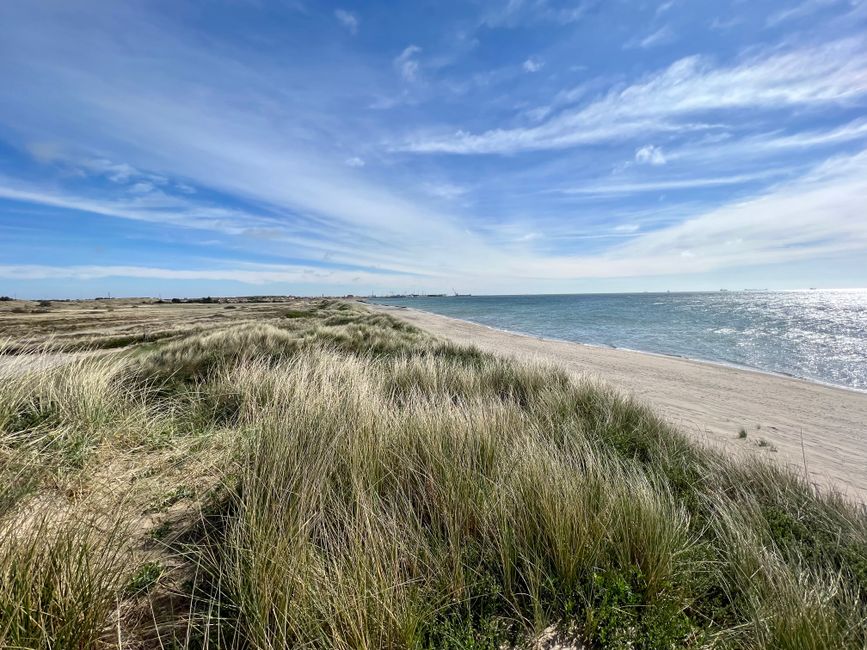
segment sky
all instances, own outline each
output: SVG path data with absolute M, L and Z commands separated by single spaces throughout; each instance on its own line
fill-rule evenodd
M 105 0 L 0 2 L 0 294 L 22 297 L 169 296 L 447 292 L 500 294 L 867 286 L 867 0 L 748 1 L 525 0 L 445 2 L 315 2 L 311 0 Z

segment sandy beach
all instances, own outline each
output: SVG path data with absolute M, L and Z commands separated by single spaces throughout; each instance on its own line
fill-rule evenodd
M 854 499 L 867 503 L 867 394 L 790 378 L 697 361 L 614 349 L 609 349 L 500 331 L 469 322 L 412 309 L 371 305 L 438 336 L 463 344 L 472 344 L 485 351 L 526 360 L 542 360 L 558 364 L 573 373 L 604 381 L 648 404 L 685 432 L 705 443 L 720 447 L 739 456 L 754 454 L 787 464 L 803 474 L 806 468 L 813 483 L 824 488 L 833 487 Z M 742 427 L 747 433 L 747 439 L 738 437 Z

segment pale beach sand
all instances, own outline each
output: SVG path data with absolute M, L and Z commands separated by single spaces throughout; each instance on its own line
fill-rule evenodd
M 813 383 L 802 380 L 697 361 L 615 349 L 609 349 L 500 331 L 469 322 L 421 311 L 370 304 L 373 309 L 381 309 L 433 334 L 461 344 L 472 344 L 484 351 L 525 360 L 541 360 L 556 363 L 572 373 L 603 381 L 622 390 L 649 405 L 685 432 L 705 443 L 723 448 L 739 456 L 752 454 L 788 464 L 802 474 L 806 465 L 812 482 L 824 488 L 832 486 L 855 500 L 867 503 L 867 394 Z M 747 439 L 737 437 L 742 427 L 747 431 Z M 768 446 L 759 446 L 760 439 L 767 441 Z

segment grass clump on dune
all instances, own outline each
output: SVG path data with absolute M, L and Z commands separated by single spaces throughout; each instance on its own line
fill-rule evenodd
M 123 578 L 124 567 L 125 541 L 120 523 L 116 521 L 96 521 L 93 517 L 83 516 L 58 522 L 58 512 L 43 508 L 24 519 L 18 518 L 13 526 L 8 518 L 0 530 L 0 648 L 96 648 L 104 636 L 116 603 L 115 594 Z
M 576 385 L 546 368 L 518 367 L 491 358 L 481 366 L 419 350 L 412 358 L 348 358 L 325 352 L 302 354 L 285 367 L 249 369 L 227 380 L 242 393 L 270 384 L 270 393 L 240 419 L 258 422 L 259 432 L 243 465 L 236 514 L 226 538 L 231 596 L 242 618 L 257 621 L 256 646 L 276 637 L 279 646 L 308 644 L 337 647 L 493 647 L 525 641 L 554 624 L 566 635 L 605 647 L 689 647 L 720 643 L 753 647 L 802 647 L 803 631 L 790 638 L 792 629 L 813 629 L 818 647 L 841 647 L 862 641 L 863 591 L 855 567 L 835 556 L 811 556 L 775 536 L 762 511 L 775 497 L 750 492 L 741 476 L 724 460 L 692 447 L 648 412 L 598 387 Z M 824 524 L 844 536 L 837 544 L 864 551 L 864 519 L 845 524 L 843 518 Z M 693 483 L 673 483 L 684 454 L 700 473 Z
M 94 647 L 133 639 L 142 647 L 283 648 L 509 648 L 557 642 L 587 648 L 842 648 L 867 644 L 867 518 L 863 509 L 832 495 L 819 495 L 796 475 L 764 463 L 739 464 L 693 444 L 649 411 L 604 386 L 578 382 L 555 368 L 514 363 L 434 339 L 400 322 L 349 303 L 317 301 L 275 311 L 272 317 L 212 329 L 145 348 L 21 375 L 0 392 L 0 471 L 13 485 L 35 475 L 25 490 L 9 491 L 0 520 L 2 539 L 31 539 L 14 531 L 38 504 L 64 502 L 69 511 L 57 531 L 88 532 L 69 562 L 93 572 L 76 592 L 76 604 L 94 631 L 79 646 L 51 644 L 49 626 L 33 647 Z M 13 604 L 23 575 L 9 573 L 30 548 L 19 541 L 0 548 L 0 645 L 22 641 Z M 137 530 L 122 544 L 109 526 L 98 536 L 73 506 L 83 501 L 114 504 L 124 530 Z M 88 452 L 77 466 L 52 441 L 84 435 Z M 130 480 L 105 471 L 98 482 L 86 477 L 109 452 Z M 30 605 L 52 614 L 36 620 L 64 621 L 51 600 Z M 33 580 L 67 580 L 49 563 Z M 63 466 L 45 474 L 24 469 Z

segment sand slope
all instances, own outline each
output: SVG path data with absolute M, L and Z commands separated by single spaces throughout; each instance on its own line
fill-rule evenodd
M 706 363 L 621 350 L 607 349 L 498 331 L 472 323 L 416 310 L 371 305 L 432 333 L 459 343 L 475 345 L 485 351 L 526 359 L 539 359 L 554 362 L 577 374 L 585 374 L 618 387 L 649 404 L 683 430 L 707 443 L 719 445 L 736 454 L 756 454 L 789 464 L 802 474 L 806 465 L 811 481 L 823 487 L 832 486 L 859 501 L 867 502 L 867 394 L 820 385 L 804 381 Z M 749 434 L 745 440 L 737 438 L 742 426 Z M 768 446 L 760 447 L 758 441 L 767 440 Z

